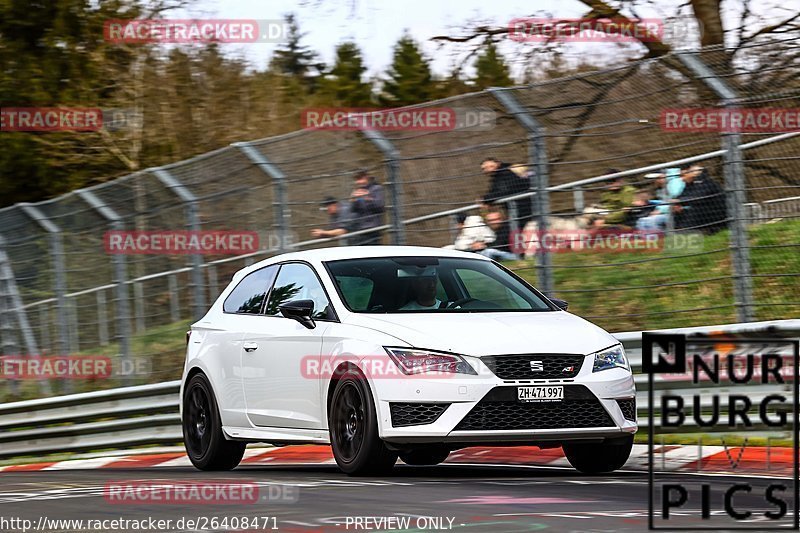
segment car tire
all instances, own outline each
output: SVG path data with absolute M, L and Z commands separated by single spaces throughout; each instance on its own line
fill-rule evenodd
M 329 432 L 334 457 L 339 468 L 348 475 L 374 475 L 388 473 L 396 462 L 398 455 L 387 447 L 378 434 L 378 424 L 372 395 L 365 379 L 354 371 L 348 371 L 337 379 L 329 408 Z
M 629 435 L 621 438 L 609 439 L 599 444 L 578 443 L 574 444 L 567 443 L 563 444 L 563 450 L 570 464 L 580 472 L 588 474 L 608 473 L 619 469 L 625 464 L 629 457 L 633 446 L 633 436 Z
M 445 461 L 450 454 L 450 450 L 442 447 L 420 447 L 400 452 L 399 457 L 406 464 L 414 466 L 430 466 L 437 465 Z
M 227 471 L 233 469 L 241 462 L 247 443 L 226 439 L 222 429 L 221 418 L 210 383 L 204 374 L 198 373 L 189 380 L 184 388 L 182 422 L 184 444 L 189 458 L 195 467 L 204 471 Z

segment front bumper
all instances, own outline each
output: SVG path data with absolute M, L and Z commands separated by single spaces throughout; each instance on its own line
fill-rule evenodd
M 412 376 L 405 379 L 375 379 L 369 381 L 376 398 L 380 437 L 388 442 L 397 444 L 412 443 L 531 443 L 572 440 L 601 440 L 635 433 L 638 427 L 636 421 L 626 419 L 618 400 L 634 399 L 635 387 L 631 373 L 622 369 L 612 369 L 594 373 L 588 355 L 579 373 L 572 379 L 520 380 L 502 379 L 496 376 L 477 358 L 467 358 L 478 371 L 478 376 L 460 374 L 431 378 Z M 393 426 L 392 404 L 414 405 L 425 404 L 447 406 L 431 423 L 398 426 L 396 414 Z M 564 403 L 530 404 L 515 401 L 517 386 L 560 385 L 565 387 Z M 590 408 L 597 417 L 573 416 L 573 410 L 585 412 Z M 557 419 L 560 415 L 566 422 Z

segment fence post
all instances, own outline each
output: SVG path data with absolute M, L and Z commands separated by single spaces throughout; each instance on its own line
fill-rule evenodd
M 576 216 L 580 216 L 583 212 L 585 208 L 585 204 L 584 191 L 582 187 L 577 187 L 573 189 L 573 200 L 575 212 Z
M 548 188 L 549 184 L 549 173 L 544 129 L 536 118 L 527 112 L 508 89 L 492 88 L 488 90 L 527 132 L 528 148 L 528 160 L 534 164 L 533 180 L 530 184 L 532 210 L 537 220 L 537 230 L 543 235 L 548 229 L 548 217 L 550 213 L 549 196 Z M 554 290 L 550 251 L 540 246 L 537 251 L 537 277 L 540 290 L 547 295 L 552 295 Z
M 39 322 L 41 331 L 40 336 L 40 342 L 39 346 L 43 352 L 47 351 L 49 349 L 51 354 L 53 352 L 52 347 L 53 347 L 50 334 L 50 319 L 48 316 L 48 305 L 42 304 L 38 306 L 39 308 Z
M 0 281 L 0 355 L 19 355 L 18 343 L 15 329 L 10 318 L 12 306 L 10 302 L 10 294 Z M 19 391 L 19 385 L 18 380 L 12 377 L 7 380 L 12 395 L 16 396 Z M 4 260 L 7 256 L 4 250 L 5 240 L 0 234 L 0 261 Z M 1 269 L 3 264 L 0 264 Z
M 117 329 L 116 334 L 119 344 L 123 361 L 127 368 L 133 368 L 131 358 L 131 331 L 127 271 L 127 266 L 124 254 L 118 253 L 113 255 L 114 273 L 114 281 L 117 293 L 116 312 Z M 79 189 L 74 192 L 103 218 L 108 221 L 112 230 L 121 232 L 124 228 L 123 219 L 111 208 L 102 202 L 96 195 L 85 189 Z M 126 384 L 130 384 L 130 376 L 123 379 Z
M 17 324 L 27 351 L 27 357 L 36 358 L 40 356 L 36 340 L 27 317 L 27 313 L 24 307 L 12 269 L 10 260 L 4 249 L 6 240 L 0 236 L 0 298 L 2 307 L 0 314 L 16 316 Z M 51 393 L 50 382 L 44 379 L 39 379 L 40 391 L 47 396 Z M 4 334 L 8 335 L 8 330 L 11 325 L 7 318 L 0 317 L 0 327 L 7 330 Z M 12 388 L 16 393 L 16 384 Z
M 98 318 L 98 338 L 101 345 L 104 346 L 108 345 L 109 339 L 107 315 L 106 296 L 104 290 L 98 290 L 96 293 L 96 298 Z
M 158 167 L 149 170 L 165 187 L 175 193 L 185 206 L 186 222 L 189 230 L 196 232 L 201 230 L 198 213 L 197 198 L 186 186 L 175 178 L 165 169 Z M 200 253 L 192 254 L 192 274 L 194 318 L 199 319 L 206 314 L 206 308 L 202 269 L 203 265 L 203 258 Z
M 216 266 L 213 264 L 209 264 L 207 269 L 207 273 L 209 290 L 209 297 L 210 301 L 214 301 L 218 298 L 219 294 L 218 285 L 218 280 Z
M 406 243 L 405 232 L 403 221 L 402 206 L 403 198 L 402 183 L 400 175 L 400 154 L 394 146 L 383 134 L 378 131 L 370 129 L 365 129 L 360 132 L 384 155 L 385 159 L 387 176 L 388 180 L 386 184 L 389 190 L 392 206 L 391 220 L 392 230 L 391 242 L 395 245 L 402 245 Z
M 179 292 L 177 280 L 175 273 L 168 276 L 168 288 L 170 295 L 170 320 L 174 323 L 180 320 L 179 301 Z
M 733 265 L 735 304 L 738 322 L 749 322 L 755 319 L 754 313 L 749 245 L 744 209 L 746 201 L 746 188 L 741 149 L 741 135 L 737 132 L 722 132 L 723 168 L 727 210 L 729 221 L 731 256 Z M 729 110 L 735 109 L 738 97 L 734 90 L 711 70 L 704 62 L 693 53 L 682 52 L 677 54 L 682 63 L 719 96 L 725 108 Z
M 62 231 L 35 206 L 25 203 L 19 203 L 20 209 L 46 232 L 48 233 L 51 247 L 52 266 L 54 273 L 54 291 L 57 303 L 58 343 L 58 347 L 60 354 L 76 353 L 77 349 L 75 345 L 75 340 L 70 333 L 68 321 L 68 308 L 66 298 L 66 286 Z M 64 388 L 68 391 L 72 389 L 72 380 L 66 379 Z
M 273 208 L 274 224 L 278 231 L 279 235 L 279 245 L 278 252 L 286 252 L 289 232 L 288 224 L 289 224 L 287 209 L 288 200 L 286 182 L 286 176 L 280 168 L 273 163 L 261 152 L 248 143 L 244 142 L 231 144 L 241 151 L 244 155 L 264 172 L 271 180 L 273 187 Z
M 141 282 L 133 281 L 134 309 L 134 332 L 139 333 L 144 332 L 146 328 L 145 321 L 144 289 Z

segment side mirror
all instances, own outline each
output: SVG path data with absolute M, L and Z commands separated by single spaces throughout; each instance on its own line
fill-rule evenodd
M 279 310 L 284 317 L 293 319 L 299 322 L 304 326 L 309 329 L 315 328 L 315 323 L 312 317 L 314 310 L 314 304 L 313 300 L 293 300 L 280 305 Z
M 560 309 L 566 311 L 568 308 L 568 302 L 565 301 L 560 299 L 550 297 L 550 301 L 553 303 Z

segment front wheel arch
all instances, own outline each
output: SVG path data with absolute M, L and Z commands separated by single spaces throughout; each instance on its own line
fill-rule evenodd
M 353 372 L 357 374 L 366 382 L 367 386 L 371 391 L 375 409 L 377 414 L 378 410 L 377 400 L 374 397 L 374 392 L 370 386 L 369 382 L 360 367 L 351 361 L 347 361 L 339 364 L 329 380 L 325 404 L 325 418 L 329 429 L 330 425 L 329 417 L 331 405 L 338 380 L 349 372 Z

